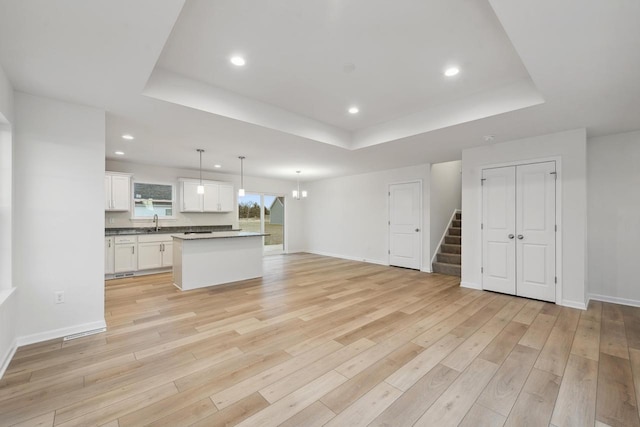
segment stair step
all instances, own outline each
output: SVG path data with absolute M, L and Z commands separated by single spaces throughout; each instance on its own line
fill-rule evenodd
M 450 264 L 446 263 L 438 262 L 433 262 L 433 272 L 448 275 L 461 277 L 461 265 Z
M 454 227 L 461 228 L 462 222 L 461 220 L 455 220 L 455 218 L 452 222 L 452 226 Z
M 449 264 L 452 264 L 461 265 L 461 254 L 451 253 L 438 253 L 437 256 L 437 261 Z
M 456 220 L 460 220 L 462 219 L 462 215 L 461 212 L 457 212 L 459 213 L 456 213 L 455 218 Z
M 460 245 L 461 243 L 461 236 L 445 236 L 445 240 L 444 243 L 447 244 Z
M 441 251 L 442 253 L 455 254 L 461 254 L 461 245 L 451 244 L 446 244 L 446 243 L 441 245 Z
M 457 227 L 450 227 L 449 230 L 449 235 L 454 236 L 461 236 L 461 228 Z

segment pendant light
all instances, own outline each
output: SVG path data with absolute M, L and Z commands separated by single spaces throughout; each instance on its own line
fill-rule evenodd
M 243 169 L 243 162 L 245 158 L 245 156 L 239 156 L 238 158 L 240 159 L 241 165 L 241 181 L 240 188 L 238 191 L 238 196 L 241 197 L 245 196 L 244 184 L 243 177 L 244 174 Z
M 307 196 L 307 191 L 305 190 L 301 191 L 300 189 L 300 185 L 299 178 L 301 171 L 297 170 L 299 171 L 296 171 L 297 177 L 297 189 L 296 189 L 292 191 L 292 195 L 294 199 L 299 200 L 302 198 L 306 198 Z
M 199 153 L 200 161 L 200 167 L 199 169 L 200 181 L 199 185 L 197 187 L 197 194 L 204 194 L 204 186 L 202 182 L 202 153 L 205 151 L 202 149 L 196 149 Z

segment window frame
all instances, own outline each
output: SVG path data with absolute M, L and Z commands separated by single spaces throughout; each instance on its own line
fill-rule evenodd
M 136 216 L 136 209 L 135 184 L 146 184 L 153 185 L 170 186 L 172 193 L 171 206 L 172 216 L 158 216 L 159 220 L 177 220 L 176 216 L 177 198 L 176 192 L 177 188 L 175 183 L 154 181 L 144 180 L 146 181 L 132 181 L 131 194 L 131 221 L 148 221 L 153 219 L 153 215 L 149 216 Z

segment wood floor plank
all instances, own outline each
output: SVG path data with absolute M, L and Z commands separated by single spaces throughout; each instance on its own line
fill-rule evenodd
M 493 411 L 478 404 L 474 404 L 460 424 L 459 427 L 502 427 L 507 419 L 503 416 Z
M 560 385 L 561 378 L 550 373 L 533 368 L 508 417 L 505 423 L 505 427 L 538 426 L 548 426 L 553 412 Z
M 636 405 L 639 411 L 640 416 L 640 350 L 634 349 L 630 349 L 630 359 L 632 371 L 634 385 L 636 398 Z
M 375 387 L 335 417 L 324 426 L 329 427 L 339 427 L 347 425 L 355 427 L 366 426 L 383 411 L 395 401 L 403 392 L 385 382 L 381 382 Z
M 325 394 L 347 381 L 347 378 L 334 371 L 330 371 L 320 377 L 297 389 L 290 394 L 280 399 L 266 408 L 238 424 L 238 427 L 267 426 L 276 426 L 294 416 L 306 408 L 319 399 Z
M 579 317 L 579 311 L 565 308 L 561 312 L 556 323 L 552 329 L 542 350 L 535 364 L 536 369 L 544 370 L 558 376 L 562 376 L 565 368 L 575 334 Z
M 618 321 L 612 320 L 603 316 L 600 338 L 600 352 L 614 356 L 629 359 L 628 346 L 626 338 L 626 334 L 624 321 Z M 609 317 L 619 318 L 616 315 L 610 314 Z M 604 306 L 610 306 L 608 304 Z
M 539 313 L 536 317 L 519 342 L 519 344 L 531 347 L 540 350 L 542 349 L 557 319 L 556 316 L 548 315 L 549 314 Z
M 538 351 L 530 347 L 518 345 L 500 367 L 480 396 L 477 401 L 477 403 L 507 418 L 521 390 L 538 355 Z
M 413 426 L 456 425 L 461 422 L 473 405 L 477 398 L 498 368 L 498 365 L 492 363 L 481 359 L 476 359 L 452 384 L 417 421 Z
M 422 351 L 422 347 L 412 343 L 407 344 L 388 356 L 353 377 L 347 377 L 349 380 L 326 395 L 321 400 L 324 404 L 336 414 L 341 412 L 372 389 L 387 377 Z
M 305 368 L 310 364 L 344 347 L 340 344 L 332 340 L 323 346 L 287 360 L 282 363 L 237 383 L 211 396 L 211 398 L 218 408 L 222 409 L 287 376 L 288 375 Z
M 422 352 L 387 378 L 385 381 L 402 391 L 406 391 L 418 381 L 422 377 L 437 365 L 453 350 L 465 340 L 450 334 L 440 340 L 435 344 Z
M 370 426 L 383 427 L 389 427 L 412 426 L 452 383 L 457 377 L 459 373 L 443 365 L 437 365 L 419 380 L 382 413 L 378 417 L 373 420 Z
M 570 355 L 562 381 L 553 413 L 551 423 L 558 427 L 594 425 L 595 420 L 595 412 L 598 371 L 598 362 L 589 359 L 574 355 Z
M 302 426 L 309 427 L 320 427 L 324 425 L 336 415 L 333 412 L 319 401 L 317 401 L 301 411 L 278 426 L 281 427 L 298 427 Z
M 108 332 L 65 342 L 59 339 L 22 347 L 16 353 L 0 383 L 0 426 L 22 425 L 122 427 L 144 425 L 181 426 L 283 425 L 287 427 L 333 425 L 410 426 L 416 425 L 601 426 L 638 425 L 640 417 L 640 308 L 592 301 L 583 312 L 553 304 L 459 287 L 459 278 L 301 253 L 264 257 L 264 278 L 181 293 L 172 283 L 171 273 L 119 279 L 105 283 L 105 308 Z
M 613 427 L 621 427 L 623 426 L 634 427 L 640 426 L 640 420 L 638 416 L 638 410 L 630 362 L 626 359 L 620 358 L 606 354 L 602 354 L 599 366 L 597 391 L 598 397 L 596 409 L 596 419 Z

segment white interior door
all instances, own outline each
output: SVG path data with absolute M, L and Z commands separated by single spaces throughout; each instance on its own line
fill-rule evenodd
M 488 169 L 483 170 L 482 183 L 483 211 L 482 236 L 483 258 L 482 274 L 483 282 L 483 289 L 515 295 L 516 291 L 516 249 L 515 238 L 516 226 L 515 222 L 516 196 L 515 192 L 516 172 L 515 167 L 506 167 L 502 168 Z
M 483 260 L 482 270 L 483 289 L 554 302 L 556 293 L 556 174 L 555 162 L 538 163 L 483 170 L 482 202 L 483 210 L 482 240 Z
M 540 163 L 518 166 L 516 172 L 517 187 L 516 191 L 517 233 L 516 245 L 517 259 L 516 269 L 517 273 L 517 295 L 548 301 L 555 301 L 556 240 L 556 174 L 555 162 Z
M 415 269 L 421 269 L 421 251 L 422 243 L 421 220 L 422 215 L 421 182 L 412 182 L 411 183 L 393 184 L 389 186 L 390 208 L 390 214 L 389 227 L 390 231 L 389 240 L 390 244 L 389 253 L 389 265 Z

